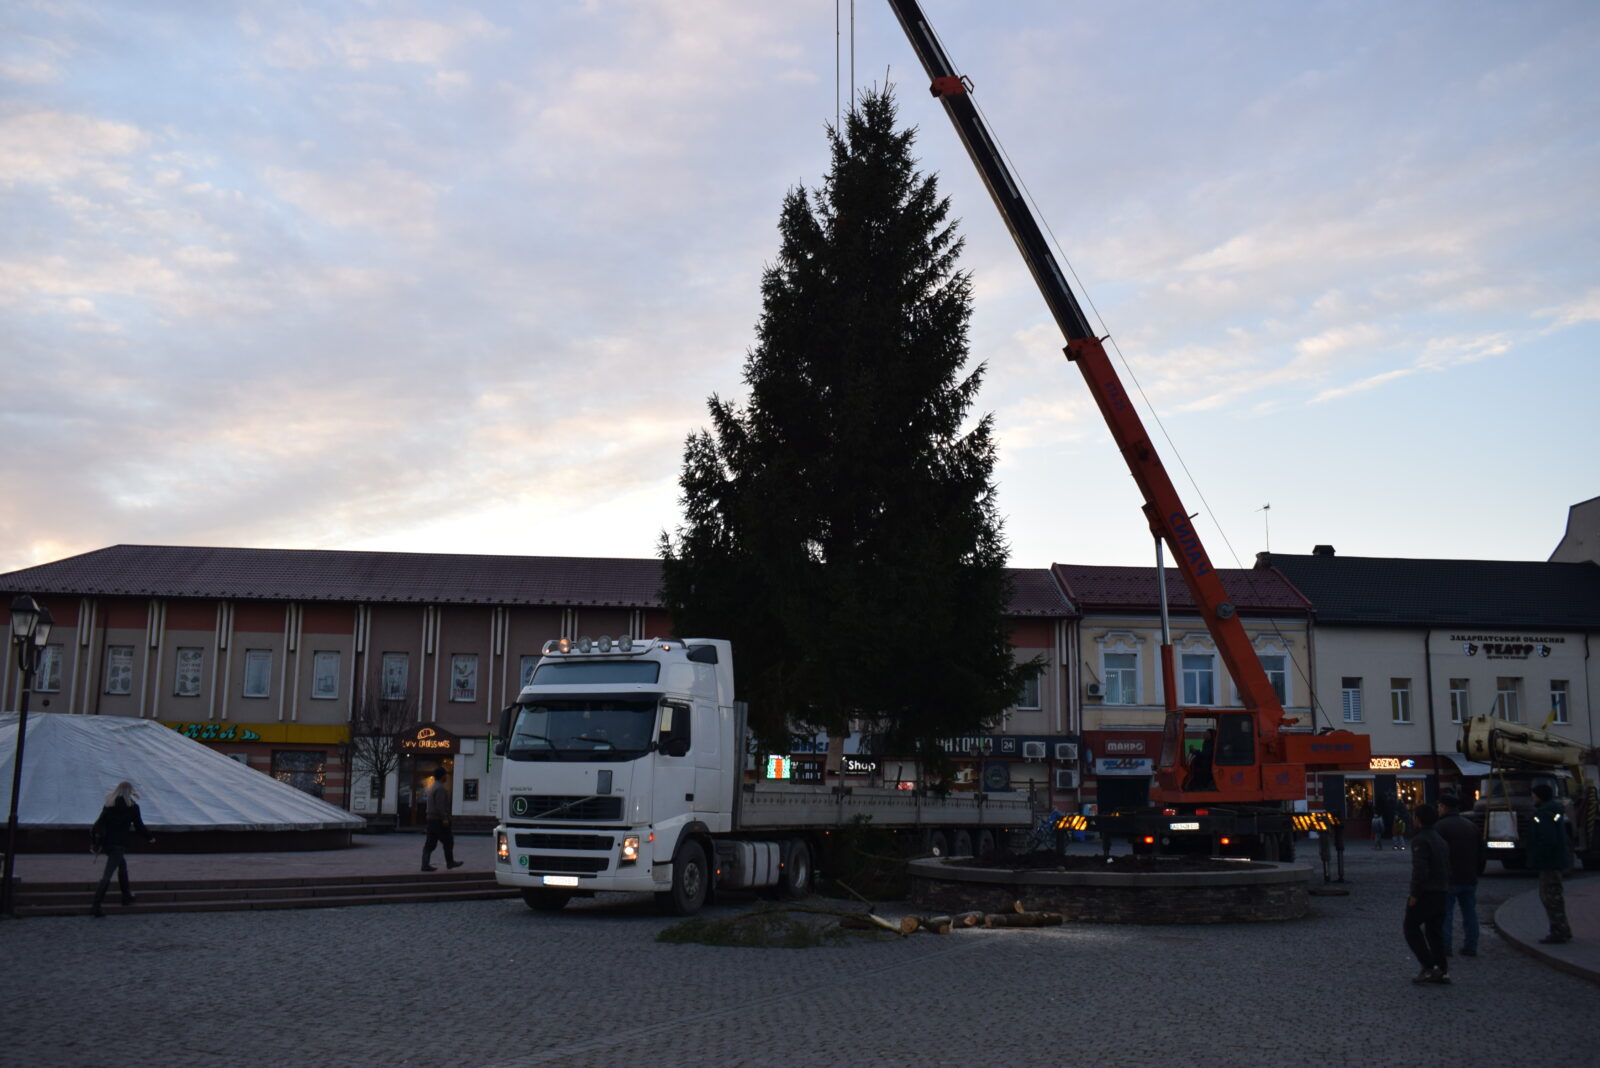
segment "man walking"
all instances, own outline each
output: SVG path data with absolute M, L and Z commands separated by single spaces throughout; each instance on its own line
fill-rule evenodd
M 1412 858 L 1412 874 L 1403 927 L 1406 941 L 1422 967 L 1414 982 L 1450 984 L 1443 932 L 1450 873 L 1449 847 L 1433 826 L 1437 821 L 1437 810 L 1430 804 L 1420 804 L 1415 810 L 1414 817 L 1419 828 L 1411 842 Z
M 1477 828 L 1460 813 L 1460 801 L 1454 794 L 1442 794 L 1438 800 L 1442 816 L 1435 825 L 1435 830 L 1449 847 L 1449 877 L 1442 930 L 1443 943 L 1446 957 L 1451 956 L 1453 947 L 1453 916 L 1458 907 L 1462 918 L 1463 936 L 1461 952 L 1462 957 L 1476 957 L 1480 930 L 1476 904 L 1476 894 L 1482 846 L 1481 836 Z
M 437 870 L 430 862 L 435 845 L 442 844 L 447 868 L 451 869 L 461 866 L 464 862 L 455 860 L 453 855 L 454 839 L 450 828 L 451 816 L 451 792 L 445 781 L 447 773 L 442 765 L 433 772 L 433 783 L 425 793 L 426 815 L 426 835 L 422 858 L 421 871 L 430 872 Z
M 1550 932 L 1539 941 L 1545 944 L 1560 944 L 1570 941 L 1572 936 L 1565 909 L 1562 873 L 1569 866 L 1568 837 L 1569 832 L 1562 803 L 1554 800 L 1552 787 L 1546 782 L 1538 782 L 1531 789 L 1538 803 L 1535 807 L 1530 845 L 1530 864 L 1538 872 L 1540 898 L 1548 917 Z

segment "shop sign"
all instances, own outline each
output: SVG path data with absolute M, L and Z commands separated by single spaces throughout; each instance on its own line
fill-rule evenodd
M 1536 636 L 1462 633 L 1450 635 L 1450 640 L 1460 644 L 1463 654 L 1469 657 L 1481 655 L 1488 660 L 1500 659 L 1525 660 L 1536 655 L 1541 658 L 1550 657 L 1553 646 L 1564 644 L 1565 638 L 1561 636 Z
M 423 754 L 434 755 L 453 754 L 459 752 L 459 738 L 443 728 L 422 725 L 398 737 L 398 745 L 401 752 L 409 754 Z
M 249 742 L 261 740 L 261 736 L 247 727 L 232 724 L 210 723 L 180 723 L 171 725 L 174 730 L 186 737 L 198 741 L 228 741 Z
M 1134 740 L 1105 740 L 1102 745 L 1102 750 L 1109 754 L 1143 754 L 1145 750 L 1145 742 L 1141 739 Z
M 1153 759 L 1146 757 L 1103 757 L 1094 759 L 1095 773 L 1100 776 L 1147 776 L 1153 773 Z
M 847 755 L 842 758 L 841 769 L 843 774 L 864 775 L 874 774 L 878 768 L 878 762 L 874 760 L 869 760 Z
M 1411 758 L 1381 757 L 1371 757 L 1369 763 L 1369 770 L 1376 771 L 1405 770 L 1415 768 L 1417 764 L 1416 760 Z
M 941 739 L 939 743 L 942 749 L 948 753 L 963 754 L 976 753 L 993 754 L 996 739 L 992 736 L 962 736 L 953 738 Z

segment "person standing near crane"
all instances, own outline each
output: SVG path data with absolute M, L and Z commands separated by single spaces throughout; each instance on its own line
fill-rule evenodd
M 1546 944 L 1561 944 L 1571 941 L 1572 935 L 1564 904 L 1563 872 L 1570 863 L 1568 844 L 1568 825 L 1562 804 L 1554 799 L 1554 791 L 1549 783 L 1541 781 L 1533 785 L 1532 792 L 1537 801 L 1533 816 L 1533 827 L 1529 863 L 1538 872 L 1540 897 L 1549 921 L 1550 931 L 1540 942 Z

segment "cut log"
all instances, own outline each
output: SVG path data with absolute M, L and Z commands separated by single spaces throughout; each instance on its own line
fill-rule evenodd
M 909 934 L 915 931 L 921 926 L 923 922 L 921 918 L 913 915 L 908 915 L 900 921 L 899 929 L 902 934 Z
M 952 926 L 951 916 L 937 916 L 927 918 L 921 922 L 924 929 L 937 934 L 948 934 Z
M 840 916 L 839 923 L 842 928 L 853 930 L 872 930 L 881 929 L 903 936 L 904 932 L 900 924 L 892 922 L 872 914 L 861 914 L 847 913 Z
M 971 911 L 959 915 L 955 917 L 954 922 L 958 925 L 964 927 L 969 927 L 976 926 L 982 923 L 984 919 L 984 913 L 977 911 Z
M 1024 914 L 1028 911 L 1020 900 L 1014 900 L 1012 907 L 1012 911 L 1017 914 Z
M 985 926 L 991 928 L 1014 928 L 1053 926 L 1062 925 L 1063 919 L 1060 913 L 1025 913 L 993 914 L 986 917 Z

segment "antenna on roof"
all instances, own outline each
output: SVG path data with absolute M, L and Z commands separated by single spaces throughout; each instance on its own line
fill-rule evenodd
M 1266 544 L 1265 549 L 1270 555 L 1270 513 L 1271 505 L 1269 501 L 1262 508 L 1255 510 L 1264 514 L 1264 521 Z

